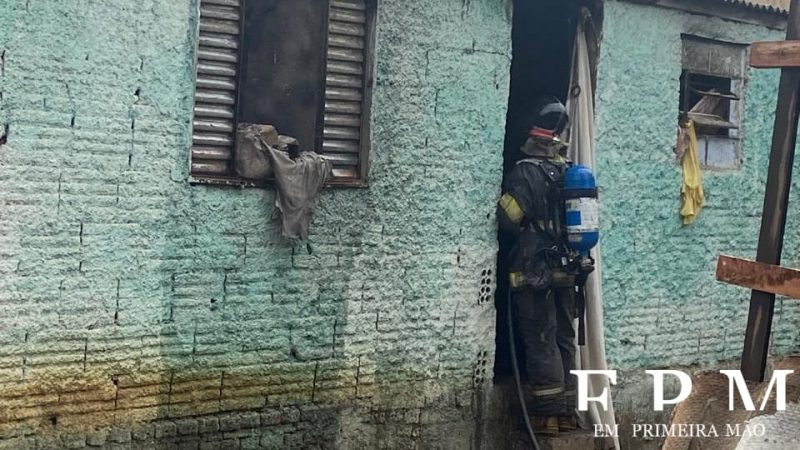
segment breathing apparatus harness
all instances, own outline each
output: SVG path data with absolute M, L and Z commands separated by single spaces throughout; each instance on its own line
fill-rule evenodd
M 587 209 L 583 203 L 584 197 L 589 196 L 596 198 L 596 190 L 586 189 L 576 190 L 573 182 L 568 185 L 568 180 L 575 178 L 574 173 L 586 168 L 563 161 L 534 157 L 521 160 L 516 164 L 532 166 L 538 175 L 530 174 L 528 181 L 539 185 L 536 200 L 530 200 L 540 212 L 537 216 L 526 217 L 526 221 L 522 224 L 518 243 L 513 257 L 519 266 L 517 271 L 511 272 L 512 287 L 519 288 L 527 285 L 535 290 L 546 290 L 552 286 L 553 270 L 580 278 L 581 273 L 594 263 L 586 252 L 582 252 L 571 244 L 580 242 L 582 234 L 576 233 L 575 222 L 580 226 L 581 214 L 585 214 L 580 208 Z M 566 169 L 562 166 L 566 162 Z M 596 210 L 592 215 L 596 217 Z

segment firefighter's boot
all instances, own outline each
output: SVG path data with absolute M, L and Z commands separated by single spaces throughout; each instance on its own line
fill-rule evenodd
M 577 430 L 577 419 L 573 416 L 562 416 L 558 418 L 558 428 L 560 432 L 569 432 Z
M 558 417 L 550 416 L 551 417 L 537 416 L 532 416 L 530 420 L 531 427 L 536 435 L 555 437 L 559 435 L 559 421 Z

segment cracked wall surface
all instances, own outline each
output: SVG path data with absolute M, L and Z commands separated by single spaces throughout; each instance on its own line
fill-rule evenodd
M 232 189 L 188 184 L 197 0 L 42 1 L 0 0 L 0 243 L 0 419 L 0 448 L 151 448 L 156 445 L 191 448 L 378 447 L 411 448 L 417 444 L 443 442 L 463 448 L 482 439 L 479 406 L 494 352 L 494 308 L 482 300 L 496 258 L 495 200 L 499 191 L 510 58 L 510 17 L 500 0 L 384 0 L 379 2 L 370 188 L 324 191 L 313 224 L 312 252 L 283 240 L 271 222 L 275 194 L 269 189 Z

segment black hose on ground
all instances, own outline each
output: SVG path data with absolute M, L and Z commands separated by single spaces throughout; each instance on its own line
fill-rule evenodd
M 515 344 L 515 338 L 513 328 L 512 305 L 512 290 L 509 286 L 507 304 L 508 314 L 508 321 L 509 339 L 512 364 L 517 390 L 518 397 L 522 411 L 525 424 L 529 438 L 535 450 L 541 450 L 537 439 L 530 423 L 530 417 L 528 413 L 523 391 L 519 369 Z

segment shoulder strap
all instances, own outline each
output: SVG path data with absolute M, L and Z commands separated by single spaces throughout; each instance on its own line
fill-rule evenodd
M 552 227 L 548 226 L 543 229 L 535 220 L 531 220 L 530 224 L 539 232 L 546 234 L 555 239 L 559 239 L 561 227 L 563 220 L 560 216 L 558 206 L 561 202 L 561 198 L 559 178 L 564 174 L 561 173 L 569 167 L 569 162 L 564 161 L 562 170 L 559 163 L 536 158 L 526 158 L 517 162 L 517 165 L 529 164 L 537 168 L 546 187 L 546 191 L 542 197 L 544 209 L 545 220 L 552 223 Z
M 531 164 L 536 166 L 540 166 L 544 162 L 540 159 L 536 158 L 527 158 L 517 161 L 516 165 L 527 164 Z
M 544 163 L 548 162 L 541 159 L 535 158 L 527 158 L 521 160 L 517 162 L 517 165 L 530 164 L 538 168 L 544 176 L 548 181 L 548 185 L 550 185 L 556 181 L 557 175 L 548 170 L 547 164 Z M 555 165 L 553 162 L 549 164 Z

